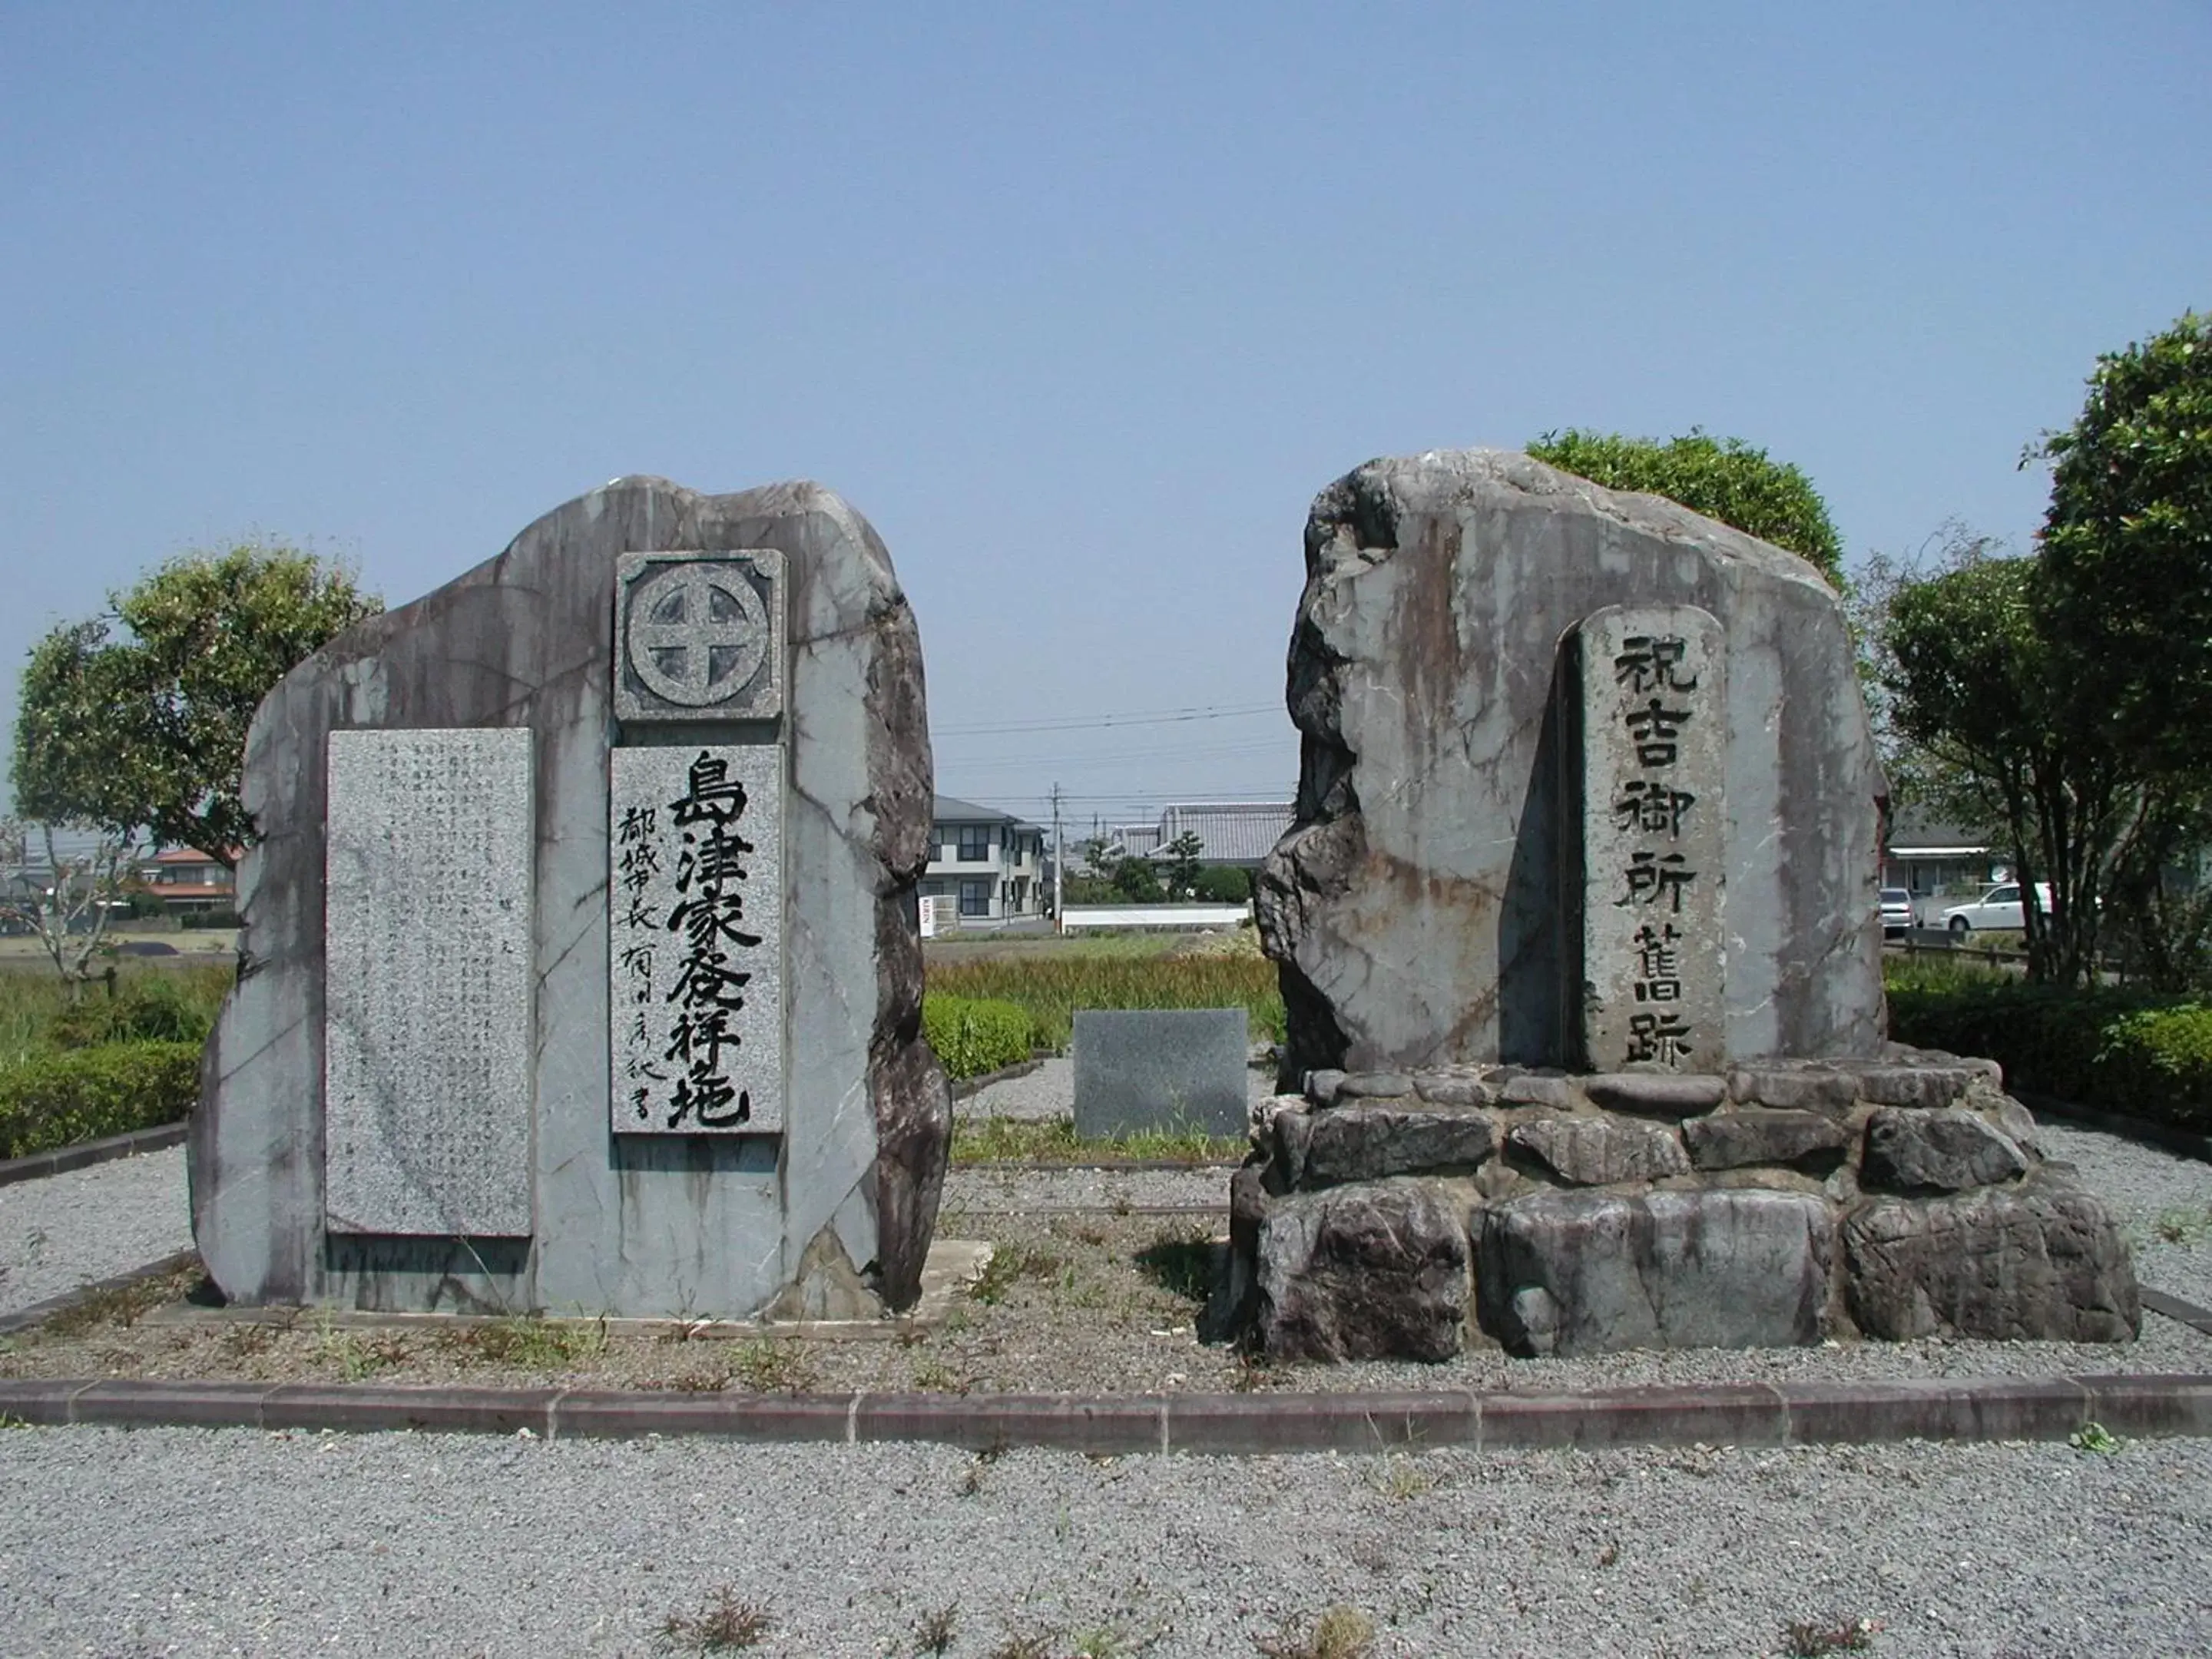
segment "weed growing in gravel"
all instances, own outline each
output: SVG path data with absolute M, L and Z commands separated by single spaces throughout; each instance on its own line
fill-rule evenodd
M 957 1604 L 954 1602 L 926 1613 L 916 1621 L 915 1627 L 917 1655 L 943 1656 L 950 1648 L 957 1630 Z
M 1871 1618 L 1834 1617 L 1793 1621 L 1784 1626 L 1783 1653 L 1788 1659 L 1823 1659 L 1826 1655 L 1870 1651 L 1879 1626 Z
M 2212 1207 L 2167 1208 L 2160 1213 L 2152 1224 L 2152 1232 L 2160 1242 L 2179 1245 L 2193 1245 L 2212 1232 Z
M 279 1326 L 264 1321 L 254 1320 L 233 1324 L 223 1329 L 216 1345 L 226 1358 L 239 1361 L 258 1357 L 266 1352 L 274 1344 L 279 1333 Z
M 40 1328 L 46 1335 L 67 1338 L 82 1335 L 106 1325 L 130 1327 L 146 1313 L 182 1295 L 188 1284 L 198 1276 L 197 1268 L 135 1279 L 122 1285 L 88 1291 L 69 1306 L 46 1320 Z
M 753 1393 L 799 1393 L 811 1386 L 817 1376 L 816 1357 L 800 1340 L 751 1339 L 733 1346 L 729 1358 L 733 1376 Z
M 910 1371 L 911 1387 L 922 1392 L 967 1394 L 973 1389 L 973 1379 L 934 1359 L 923 1359 L 914 1364 Z
M 1376 1632 L 1372 1620 L 1358 1609 L 1346 1604 L 1335 1604 L 1322 1613 L 1309 1630 L 1300 1632 L 1296 1621 L 1286 1620 L 1273 1635 L 1255 1638 L 1255 1650 L 1267 1659 L 1366 1659 L 1373 1651 Z
M 2109 1431 L 2100 1424 L 2092 1420 L 2069 1436 L 2069 1445 L 2079 1451 L 2106 1455 L 2117 1455 L 2124 1446 L 2124 1441 Z
M 405 1338 L 395 1333 L 359 1332 L 340 1329 L 326 1313 L 317 1322 L 315 1358 L 336 1368 L 346 1382 L 360 1382 L 382 1370 L 405 1361 L 410 1352 Z
M 1078 1631 L 1070 1636 L 1071 1651 L 1070 1659 L 1121 1659 L 1137 1650 L 1137 1644 L 1117 1626 L 1109 1625 Z
M 438 1339 L 441 1346 L 478 1362 L 535 1370 L 562 1370 L 603 1356 L 607 1349 L 609 1338 L 605 1317 L 592 1321 L 550 1320 L 532 1316 L 512 1316 L 441 1331 Z
M 1053 1659 L 1053 1637 L 1050 1632 L 1027 1632 L 1008 1633 L 989 1653 L 987 1659 Z
M 1138 1131 L 1125 1136 L 1084 1138 L 1077 1136 L 1072 1116 L 1026 1120 L 997 1117 L 964 1119 L 956 1122 L 951 1155 L 955 1164 L 1005 1161 L 1065 1164 L 1096 1159 L 1162 1161 L 1195 1164 L 1234 1162 L 1249 1149 L 1245 1139 L 1212 1136 L 1196 1128 L 1167 1128 Z
M 1376 1492 L 1389 1500 L 1401 1502 L 1428 1493 L 1435 1486 L 1432 1476 L 1413 1457 L 1400 1452 L 1382 1455 L 1370 1469 L 1369 1483 Z
M 664 1620 L 657 1633 L 657 1643 L 666 1650 L 700 1654 L 717 1654 L 755 1648 L 765 1640 L 774 1624 L 767 1604 L 741 1599 L 732 1586 L 726 1584 L 709 1589 L 698 1612 L 693 1613 L 671 1613 Z
M 1059 1273 L 1064 1265 L 1058 1255 L 1048 1249 L 1018 1243 L 997 1243 L 988 1261 L 968 1291 L 971 1299 L 987 1305 L 999 1305 L 1017 1282 L 1024 1278 L 1048 1279 Z

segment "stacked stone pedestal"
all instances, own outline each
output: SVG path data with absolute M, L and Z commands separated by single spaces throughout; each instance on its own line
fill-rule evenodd
M 1242 1327 L 1258 1352 L 1286 1358 L 1449 1358 L 1471 1345 L 1498 1345 L 1516 1354 L 1563 1356 L 1640 1347 L 1796 1346 L 1850 1335 L 2118 1341 L 2138 1333 L 2141 1307 L 2127 1252 L 2102 1204 L 2038 1149 L 2033 1118 L 2005 1093 L 1993 1063 L 1893 1048 L 1871 1060 L 1749 1063 L 1720 1075 L 1640 1073 L 1573 1075 L 1504 1066 L 1457 1066 L 1407 1074 L 1314 1073 L 1304 1095 L 1276 1097 L 1257 1115 L 1255 1152 L 1232 1184 L 1233 1288 Z

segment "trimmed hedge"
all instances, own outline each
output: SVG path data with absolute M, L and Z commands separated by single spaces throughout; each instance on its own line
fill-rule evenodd
M 1028 1012 L 1016 1004 L 1002 1000 L 952 996 L 925 995 L 922 1012 L 923 1033 L 950 1077 L 956 1080 L 988 1073 L 1030 1059 L 1033 1045 L 1033 1022 Z
M 0 1158 L 14 1158 L 179 1121 L 187 1116 L 198 1099 L 201 1044 L 143 1040 L 33 1056 L 0 1071 Z
M 2014 981 L 1900 975 L 1892 980 L 1889 994 L 1891 1033 L 1900 1042 L 1999 1060 L 2010 1087 L 2051 1096 L 2091 1108 L 2200 1132 L 2212 1131 L 2212 1009 L 2182 998 L 2109 988 L 2068 991 Z

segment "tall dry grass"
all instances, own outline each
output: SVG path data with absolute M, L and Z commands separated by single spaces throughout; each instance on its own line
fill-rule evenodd
M 1285 1015 L 1273 963 L 1248 956 L 1118 957 L 1085 955 L 1059 957 L 1000 958 L 929 969 L 926 989 L 933 995 L 988 998 L 1015 1003 L 1030 1012 L 1039 1043 L 1062 1051 L 1068 1044 L 1074 1010 L 1170 1009 L 1242 1006 L 1249 1012 L 1255 1037 L 1279 1042 L 1284 1036 Z

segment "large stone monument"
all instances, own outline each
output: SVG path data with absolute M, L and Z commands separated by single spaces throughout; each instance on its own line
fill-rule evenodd
M 913 1302 L 933 1227 L 950 1130 L 950 1091 L 919 1030 L 922 969 L 913 905 L 931 834 L 932 774 L 917 630 L 880 538 L 834 493 L 803 483 L 706 497 L 653 478 L 624 478 L 569 503 L 526 529 L 502 554 L 415 604 L 358 626 L 294 671 L 264 702 L 250 735 L 243 789 L 263 837 L 240 869 L 241 975 L 210 1044 L 190 1147 L 194 1235 L 214 1281 L 232 1301 L 383 1310 L 689 1316 L 861 1316 Z
M 2097 1200 L 2037 1154 L 2033 1119 L 2004 1094 L 1994 1064 L 1902 1050 L 1885 1042 L 1877 893 L 1881 775 L 1840 608 L 1819 574 L 1798 557 L 1657 498 L 1610 492 L 1516 454 L 1461 451 L 1370 463 L 1321 494 L 1306 528 L 1307 580 L 1289 652 L 1289 707 L 1304 739 L 1297 818 L 1261 872 L 1258 916 L 1290 1015 L 1284 1088 L 1255 1124 L 1255 1153 L 1232 1188 L 1233 1285 L 1247 1339 L 1286 1357 L 1447 1356 L 1473 1340 L 1559 1354 L 1635 1346 L 1786 1346 L 1840 1334 L 2127 1339 L 2141 1320 L 2128 1255 Z

